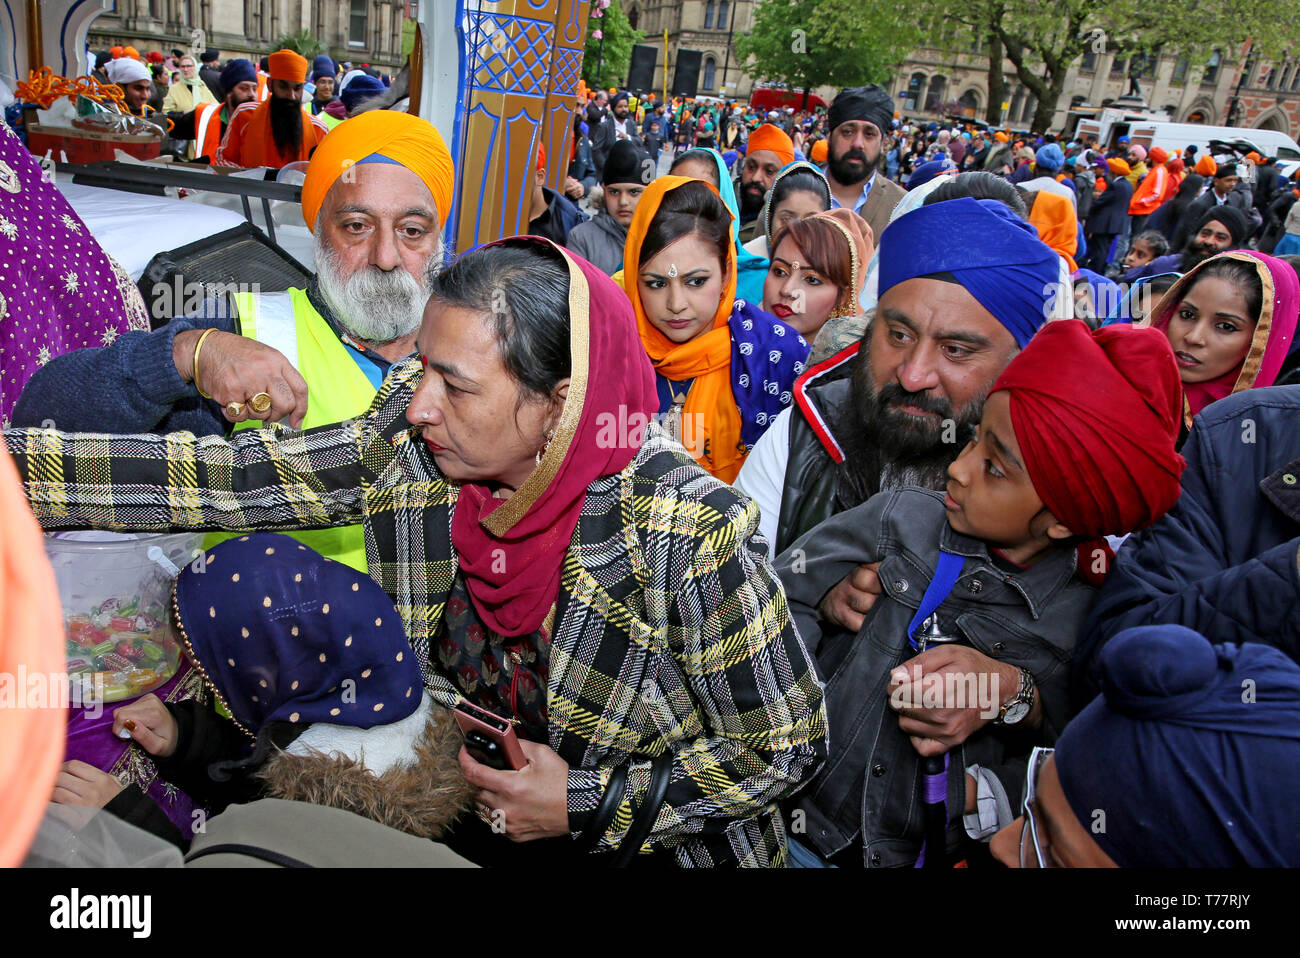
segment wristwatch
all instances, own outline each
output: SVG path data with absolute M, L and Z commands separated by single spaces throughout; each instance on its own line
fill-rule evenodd
M 1001 707 L 998 717 L 993 720 L 993 724 L 1004 726 L 1014 725 L 1022 721 L 1032 710 L 1035 701 L 1036 689 L 1032 674 L 1026 669 L 1020 668 L 1020 684 L 1016 695 Z

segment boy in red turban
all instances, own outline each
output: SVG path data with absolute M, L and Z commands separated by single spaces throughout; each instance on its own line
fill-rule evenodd
M 1181 409 L 1179 374 L 1170 347 L 1147 329 L 1117 324 L 1092 332 L 1079 320 L 1047 323 L 1008 366 L 986 400 L 978 434 L 950 467 L 946 495 L 912 486 L 882 493 L 814 528 L 775 561 L 799 631 L 829 680 L 826 690 L 831 752 L 821 774 L 798 804 L 807 817 L 806 848 L 792 850 L 845 861 L 853 847 L 870 866 L 912 865 L 921 853 L 924 823 L 916 810 L 921 756 L 959 755 L 925 800 L 944 803 L 950 825 L 947 852 L 963 855 L 966 839 L 987 839 L 1019 809 L 1029 743 L 1051 743 L 1066 723 L 1068 665 L 1077 636 L 1111 558 L 1103 536 L 1131 532 L 1157 521 L 1176 502 L 1184 462 L 1175 450 Z M 876 563 L 883 588 L 857 636 L 824 634 L 817 607 L 831 588 L 861 563 Z

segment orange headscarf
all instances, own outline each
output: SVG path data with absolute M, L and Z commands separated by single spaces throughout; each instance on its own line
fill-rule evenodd
M 820 139 L 813 144 L 810 150 L 809 157 L 810 161 L 817 165 L 825 164 L 828 159 L 828 141 L 824 139 Z
M 1071 273 L 1079 269 L 1070 250 L 1077 252 L 1077 232 L 1078 222 L 1074 204 L 1069 198 L 1045 190 L 1038 193 L 1029 214 L 1029 221 L 1036 229 L 1041 240 L 1064 259 Z
M 642 343 L 657 373 L 672 381 L 694 380 L 683 407 L 684 435 L 694 447 L 703 450 L 697 461 L 712 474 L 729 483 L 735 479 L 745 455 L 741 438 L 741 417 L 730 383 L 731 337 L 727 322 L 734 308 L 737 278 L 736 244 L 730 242 L 724 267 L 727 276 L 711 328 L 685 343 L 674 344 L 649 321 L 642 304 L 639 286 L 640 254 L 643 240 L 667 193 L 688 183 L 703 182 L 716 193 L 711 183 L 669 174 L 653 180 L 642 194 L 627 233 L 624 256 L 626 290 L 634 310 Z M 702 430 L 687 424 L 702 423 Z
M 445 225 L 450 215 L 455 174 L 449 150 L 438 132 L 431 123 L 414 115 L 386 110 L 373 110 L 353 117 L 335 127 L 322 141 L 310 160 L 302 190 L 302 210 L 308 229 L 313 229 L 321 206 L 330 189 L 344 171 L 367 157 L 379 155 L 396 162 L 417 175 L 431 191 L 441 226 Z
M 46 557 L 41 531 L 31 513 L 16 470 L 7 452 L 0 448 L 0 515 L 5 535 L 0 536 L 0 620 L 5 623 L 0 635 L 0 674 L 17 684 L 20 669 L 47 684 L 65 681 L 64 628 L 53 571 Z M 14 686 L 15 701 L 0 706 L 0 805 L 0 868 L 21 865 L 50 800 L 64 753 L 65 709 L 48 702 L 41 708 L 25 699 L 26 682 Z
M 291 50 L 283 49 L 268 55 L 268 74 L 270 79 L 285 81 L 292 83 L 305 83 L 309 64 L 303 56 Z
M 1194 168 L 1196 173 L 1204 177 L 1214 176 L 1218 168 L 1217 163 L 1212 157 L 1207 154 L 1199 158 Z

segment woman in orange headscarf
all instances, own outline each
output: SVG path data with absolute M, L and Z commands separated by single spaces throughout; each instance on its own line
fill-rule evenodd
M 792 383 L 803 370 L 810 346 L 793 328 L 750 303 L 736 300 L 736 251 L 731 232 L 731 215 L 716 188 L 702 180 L 666 175 L 653 181 L 643 193 L 628 232 L 624 253 L 625 285 L 634 308 L 642 342 L 656 370 L 660 412 L 695 459 L 712 474 L 731 483 L 753 445 L 792 397 Z

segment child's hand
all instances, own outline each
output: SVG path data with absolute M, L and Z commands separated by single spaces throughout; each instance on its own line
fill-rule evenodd
M 909 736 L 915 749 L 923 756 L 939 755 L 962 743 L 999 714 L 1002 705 L 1017 693 L 1020 681 L 1019 669 L 991 658 L 971 648 L 956 644 L 943 644 L 930 649 L 898 666 L 890 675 L 890 706 L 898 712 L 900 729 Z
M 883 591 L 877 571 L 880 562 L 861 564 L 830 590 L 819 605 L 818 610 L 823 619 L 855 634 L 861 629 L 865 617 Z
M 113 730 L 115 736 L 125 739 L 132 739 L 151 755 L 164 758 L 172 755 L 177 747 L 178 729 L 176 721 L 160 700 L 152 692 L 129 704 L 118 708 L 114 715 Z
M 89 807 L 103 807 L 121 791 L 123 786 L 114 776 L 84 762 L 75 760 L 64 763 L 58 775 L 51 800 L 59 804 Z

